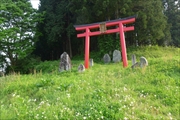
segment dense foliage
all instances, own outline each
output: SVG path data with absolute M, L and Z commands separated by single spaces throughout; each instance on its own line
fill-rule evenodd
M 175 46 L 180 47 L 180 33 L 179 35 L 180 31 L 180 0 L 165 0 L 164 3 L 165 11 L 165 15 L 166 15 L 168 19 L 168 23 L 169 23 L 171 27 L 170 28 L 171 36 L 172 40 L 171 44 Z
M 22 62 L 25 58 L 31 54 L 34 48 L 34 45 L 37 39 L 33 36 L 38 33 L 36 30 L 36 24 L 41 20 L 40 15 L 36 14 L 36 10 L 32 8 L 31 3 L 26 0 L 9 0 L 7 1 L 1 1 L 0 8 L 0 17 L 1 15 L 0 24 L 0 42 L 1 60 L 0 62 L 4 64 L 9 62 L 11 67 L 9 67 L 12 71 L 16 71 L 17 64 Z M 9 59 L 4 59 L 7 58 Z M 19 67 L 21 66 L 20 64 Z
M 57 60 L 62 52 L 66 51 L 71 57 L 78 54 L 84 54 L 84 38 L 80 39 L 76 37 L 76 32 L 73 25 L 78 24 L 85 24 L 110 20 L 128 17 L 136 14 L 136 21 L 133 25 L 135 26 L 135 30 L 130 32 L 125 33 L 127 47 L 131 46 L 152 45 L 158 45 L 162 46 L 173 45 L 179 47 L 180 45 L 180 9 L 180 0 L 150 0 L 146 1 L 138 0 L 112 0 L 114 1 L 106 0 L 58 0 L 40 0 L 39 10 L 35 11 L 30 4 L 29 0 L 1 0 L 0 11 L 0 50 L 0 59 L 1 63 L 0 67 L 2 67 L 7 60 L 6 58 L 10 58 L 11 70 L 18 71 L 22 71 L 20 67 L 17 69 L 14 68 L 27 64 L 27 57 L 30 57 L 32 54 L 39 57 L 42 61 L 47 60 Z M 97 54 L 105 54 L 119 48 L 119 34 L 113 34 L 111 35 L 106 35 L 91 37 L 91 41 L 90 50 L 93 51 L 100 52 Z M 43 15 L 44 20 L 40 23 L 42 17 L 36 17 L 39 15 Z
M 43 24 L 39 24 L 38 28 L 42 31 L 43 35 L 40 37 L 36 47 L 35 54 L 41 56 L 42 60 L 47 60 L 58 59 L 60 54 L 64 51 L 67 51 L 71 57 L 79 53 L 83 53 L 84 41 L 76 38 L 76 33 L 72 25 L 79 24 L 85 24 L 103 21 L 114 20 L 112 19 L 122 18 L 130 16 L 135 15 L 137 16 L 135 24 L 135 31 L 126 33 L 126 40 L 127 46 L 136 45 L 171 45 L 173 42 L 176 47 L 180 44 L 176 41 L 179 41 L 178 32 L 179 28 L 177 27 L 176 31 L 169 31 L 176 28 L 171 28 L 171 17 L 166 14 L 169 8 L 170 10 L 170 6 L 163 7 L 170 2 L 169 1 L 153 0 L 146 1 L 138 0 L 135 1 L 131 0 L 115 0 L 111 1 L 107 0 L 90 0 L 92 1 L 84 0 L 58 0 L 60 1 L 52 0 L 40 0 L 41 4 L 39 8 L 39 12 L 46 11 L 45 19 Z M 111 35 L 107 38 L 103 35 L 104 36 L 92 37 L 91 46 L 91 51 L 95 50 L 98 51 L 110 52 L 106 48 L 98 47 L 103 45 L 102 39 L 106 39 L 111 38 L 117 41 L 117 35 Z M 177 4 L 175 9 L 173 5 L 173 11 L 179 12 Z M 175 20 L 173 24 L 178 24 L 178 20 Z M 110 39 L 109 44 L 120 42 L 112 42 Z M 171 40 L 171 33 L 172 35 L 176 34 Z M 174 16 L 176 15 L 171 14 L 172 12 L 169 14 Z M 175 0 L 173 3 L 175 4 Z

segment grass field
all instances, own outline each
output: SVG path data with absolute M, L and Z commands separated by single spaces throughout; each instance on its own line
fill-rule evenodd
M 94 66 L 90 68 L 83 73 L 78 73 L 77 70 L 78 65 L 84 62 L 83 59 L 72 59 L 73 68 L 71 71 L 59 73 L 58 71 L 59 61 L 44 62 L 38 65 L 32 74 L 28 75 L 21 75 L 17 73 L 0 78 L 0 120 L 10 119 L 13 120 L 53 119 L 51 120 L 62 119 L 71 119 L 79 120 L 88 119 L 92 120 L 96 119 L 103 120 L 101 119 L 110 120 L 120 120 L 149 119 L 147 120 L 160 119 L 164 120 L 171 119 L 176 120 L 180 119 L 180 49 L 178 48 L 164 47 L 153 46 L 149 47 L 139 47 L 128 49 L 128 60 L 129 65 L 127 68 L 123 68 L 121 63 L 117 63 L 103 64 L 102 62 L 94 60 Z M 135 53 L 138 62 L 141 55 L 147 58 L 149 65 L 145 68 L 141 68 L 131 69 L 131 55 Z

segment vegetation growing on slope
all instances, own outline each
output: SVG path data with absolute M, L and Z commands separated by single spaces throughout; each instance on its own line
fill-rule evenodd
M 71 72 L 65 72 L 59 73 L 57 70 L 59 61 L 41 63 L 45 65 L 40 65 L 36 68 L 46 65 L 47 67 L 37 72 L 36 71 L 31 75 L 26 75 L 14 74 L 0 78 L 0 89 L 1 87 L 0 96 L 0 119 L 180 119 L 179 112 L 180 105 L 179 100 L 180 96 L 179 91 L 180 83 L 179 79 L 180 71 L 179 57 L 180 50 L 177 48 L 163 48 L 154 46 L 156 47 L 144 47 L 132 48 L 128 50 L 128 55 L 129 63 L 130 65 L 130 57 L 133 53 L 137 55 L 137 59 L 141 56 L 145 56 L 148 60 L 149 66 L 143 69 L 139 68 L 135 69 L 127 68 L 123 68 L 121 63 L 116 63 L 105 64 L 95 61 L 95 65 L 87 70 L 83 73 L 77 73 L 77 66 L 84 61 L 82 60 L 72 60 L 73 68 Z M 55 68 L 49 66 L 53 65 L 56 65 Z

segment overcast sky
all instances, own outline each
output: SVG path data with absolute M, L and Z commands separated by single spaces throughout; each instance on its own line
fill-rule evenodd
M 40 0 L 30 0 L 32 4 L 33 8 L 38 9 L 39 1 Z

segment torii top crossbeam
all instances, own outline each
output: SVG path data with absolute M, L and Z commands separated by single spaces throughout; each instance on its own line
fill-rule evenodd
M 124 19 L 119 19 L 108 21 L 97 23 L 90 24 L 78 25 L 74 25 L 75 29 L 78 31 L 85 31 L 85 32 L 77 34 L 77 36 L 78 38 L 83 37 L 85 37 L 85 68 L 87 69 L 89 66 L 89 40 L 90 36 L 94 36 L 104 34 L 108 34 L 115 33 L 119 32 L 120 34 L 120 38 L 122 54 L 123 66 L 126 67 L 128 66 L 126 51 L 126 46 L 125 41 L 124 32 L 128 31 L 132 31 L 134 30 L 134 26 L 126 27 L 123 25 L 128 24 L 135 22 L 135 20 L 136 16 L 130 16 L 132 17 L 122 18 Z M 114 26 L 113 30 L 107 27 L 111 27 Z

